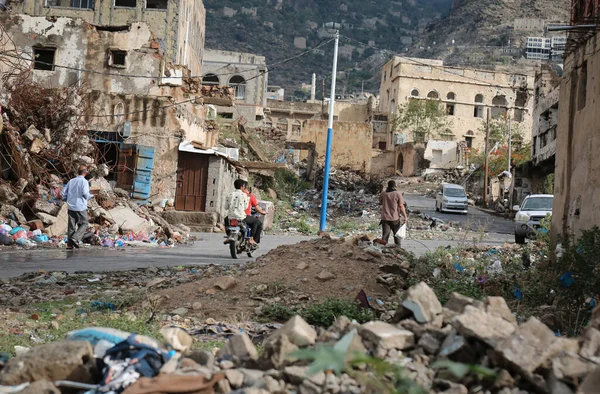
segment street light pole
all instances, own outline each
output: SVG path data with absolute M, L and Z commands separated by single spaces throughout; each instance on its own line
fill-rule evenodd
M 326 227 L 328 197 L 329 179 L 330 175 L 331 151 L 333 135 L 333 126 L 335 102 L 336 80 L 338 56 L 339 35 L 339 31 L 336 31 L 335 36 L 334 57 L 333 64 L 330 105 L 329 108 L 329 114 L 328 127 L 324 174 L 321 211 L 320 226 L 320 230 L 321 232 L 325 231 Z

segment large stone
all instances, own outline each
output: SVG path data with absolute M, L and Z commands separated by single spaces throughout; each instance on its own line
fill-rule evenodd
M 321 281 L 327 281 L 331 280 L 336 279 L 336 277 L 333 273 L 329 272 L 331 271 L 323 270 L 316 276 L 317 279 Z
M 25 224 L 27 221 L 25 217 L 21 211 L 17 208 L 11 205 L 5 204 L 0 206 L 0 216 L 17 222 L 20 224 Z M 17 227 L 12 225 L 11 225 L 13 227 Z
M 220 277 L 216 279 L 214 284 L 213 287 L 224 291 L 229 290 L 236 286 L 238 282 L 234 277 L 230 276 L 223 276 L 225 277 Z
M 363 339 L 372 343 L 376 346 L 386 350 L 395 349 L 402 350 L 413 346 L 415 342 L 414 334 L 410 331 L 398 328 L 390 324 L 382 322 L 369 322 L 361 325 L 360 334 Z
M 56 387 L 54 383 L 46 380 L 39 381 L 33 382 L 29 385 L 23 390 L 18 392 L 18 394 L 61 394 L 61 391 Z
M 290 354 L 299 349 L 297 346 L 291 343 L 287 336 L 283 335 L 271 340 L 265 342 L 262 359 L 268 367 L 279 368 L 295 361 L 290 355 Z
M 594 370 L 597 365 L 589 361 L 583 359 L 577 355 L 569 352 L 560 352 L 552 361 L 552 369 L 554 376 L 561 380 L 567 381 L 571 383 L 578 383 L 590 372 Z
M 122 231 L 126 233 L 131 232 L 138 233 L 142 231 L 148 231 L 149 227 L 149 223 L 144 219 L 138 216 L 131 208 L 127 207 L 120 206 L 115 208 L 108 211 L 108 213 L 115 221 Z
M 92 348 L 89 342 L 83 341 L 60 341 L 36 347 L 25 353 L 10 359 L 0 373 L 0 385 L 16 385 L 41 380 L 55 381 L 60 380 L 66 380 L 92 384 L 97 383 L 99 376 Z
M 234 388 L 239 388 L 243 386 L 244 380 L 244 374 L 238 370 L 233 369 L 229 369 L 224 372 L 227 380 L 229 381 L 230 385 Z
M 516 326 L 517 322 L 516 317 L 512 313 L 505 300 L 503 297 L 490 297 L 492 296 L 486 298 L 485 303 L 485 308 L 487 313 L 504 319 L 505 320 Z
M 300 385 L 308 377 L 307 370 L 308 372 L 308 367 L 295 366 L 291 366 L 284 369 L 284 374 L 287 380 L 291 383 L 295 385 Z
M 57 218 L 48 214 L 41 212 L 37 213 L 36 212 L 36 217 L 42 221 L 44 225 L 49 226 L 54 224 L 57 222 Z
M 66 234 L 68 229 L 68 205 L 64 203 L 56 217 L 56 222 L 52 225 L 46 228 L 46 233 L 51 237 L 56 237 L 61 236 Z
M 5 183 L 1 184 L 0 185 L 0 203 L 5 203 L 12 204 L 19 199 L 16 193 L 14 193 L 10 185 Z
M 300 316 L 296 315 L 289 320 L 278 330 L 269 337 L 266 342 L 268 343 L 276 340 L 281 336 L 285 336 L 288 338 L 289 342 L 299 347 L 305 347 L 314 344 L 318 335 L 315 330 L 303 320 Z
M 559 341 L 552 330 L 542 323 L 537 318 L 532 317 L 525 323 L 519 326 L 517 330 L 504 340 L 498 342 L 496 348 L 505 360 L 522 372 L 527 374 L 531 373 L 560 351 L 564 345 L 564 341 Z
M 476 300 L 455 292 L 451 294 L 451 295 L 448 301 L 444 307 L 454 312 L 463 313 L 465 307 L 468 305 L 484 310 L 484 306 L 483 302 Z
M 463 350 L 467 345 L 467 341 L 465 337 L 461 335 L 454 329 L 453 329 L 450 334 L 446 337 L 441 346 L 439 353 L 439 357 L 448 357 L 454 354 Z
M 431 354 L 433 355 L 437 353 L 440 348 L 440 341 L 431 334 L 430 333 L 426 333 L 421 336 L 418 342 L 418 346 L 422 348 L 427 354 Z
M 472 306 L 466 306 L 463 314 L 457 316 L 453 319 L 452 324 L 460 334 L 468 338 L 475 338 L 495 348 L 501 342 L 510 336 L 515 330 L 514 326 L 503 319 L 486 313 Z
M 257 360 L 259 355 L 256 348 L 246 333 L 240 333 L 242 334 L 237 334 L 231 337 L 224 347 L 217 353 L 217 357 L 223 357 L 226 355 L 231 355 L 236 357 L 242 360 Z
M 579 353 L 583 358 L 591 360 L 595 362 L 600 363 L 600 331 L 594 328 L 590 327 L 585 330 L 583 337 L 583 342 Z
M 253 386 L 258 383 L 262 380 L 264 376 L 264 372 L 259 370 L 247 369 L 243 369 L 237 369 L 240 371 L 244 374 L 244 386 L 248 387 L 249 386 Z
M 442 306 L 434 292 L 426 283 L 422 282 L 409 288 L 402 302 L 402 306 L 412 312 L 419 323 L 427 323 L 433 320 L 438 315 L 442 313 Z
M 32 208 L 35 213 L 40 212 L 42 212 L 48 214 L 52 216 L 56 216 L 58 213 L 60 209 L 60 207 L 55 204 L 41 199 L 37 199 L 34 203 Z

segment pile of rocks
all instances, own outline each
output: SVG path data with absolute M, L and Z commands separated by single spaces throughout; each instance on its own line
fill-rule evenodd
M 596 311 L 582 338 L 572 339 L 558 337 L 546 326 L 534 317 L 519 326 L 503 298 L 491 297 L 479 302 L 455 293 L 443 308 L 434 293 L 424 282 L 409 288 L 389 324 L 378 320 L 360 325 L 341 316 L 329 330 L 313 328 L 299 317 L 295 316 L 263 342 L 264 351 L 261 355 L 246 333 L 234 334 L 224 348 L 215 354 L 204 351 L 187 351 L 182 357 L 163 365 L 157 383 L 169 374 L 174 384 L 197 375 L 217 393 L 336 393 L 397 392 L 408 383 L 420 386 L 427 391 L 450 394 L 485 393 L 596 393 L 600 379 L 600 308 Z M 38 393 L 39 387 L 45 387 L 47 393 L 60 393 L 53 382 L 68 379 L 80 379 L 81 383 L 97 384 L 99 375 L 90 344 L 86 342 L 61 342 L 35 348 L 8 361 L 0 373 L 0 384 L 15 385 L 33 383 L 20 393 Z M 403 373 L 378 373 L 366 356 L 385 360 L 378 366 L 401 366 Z M 139 391 L 140 382 L 134 382 L 124 393 L 181 392 L 167 389 Z M 312 365 L 305 359 L 316 359 Z M 181 343 L 188 342 L 179 336 Z

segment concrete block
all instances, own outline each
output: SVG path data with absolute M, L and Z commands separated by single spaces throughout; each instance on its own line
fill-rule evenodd
M 66 234 L 68 229 L 68 205 L 64 203 L 55 219 L 55 223 L 52 225 L 46 228 L 46 233 L 51 237 L 56 237 L 61 236 Z
M 138 216 L 131 208 L 127 207 L 117 207 L 107 212 L 114 219 L 116 224 L 121 228 L 123 232 L 132 232 L 137 233 L 143 231 L 148 231 L 149 227 L 149 223 L 144 219 Z
M 258 201 L 259 205 L 263 210 L 267 212 L 267 215 L 264 216 L 264 220 L 263 224 L 265 230 L 272 228 L 273 226 L 275 214 L 275 207 L 273 203 L 269 201 Z
M 376 346 L 388 350 L 393 349 L 397 349 L 401 350 L 413 346 L 415 342 L 414 335 L 411 331 L 398 328 L 390 324 L 382 322 L 370 322 L 362 325 L 360 331 L 362 338 L 372 343 Z

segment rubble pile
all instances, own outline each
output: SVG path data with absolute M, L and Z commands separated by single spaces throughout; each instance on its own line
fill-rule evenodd
M 343 168 L 332 168 L 330 172 L 329 184 L 330 190 L 339 190 L 356 192 L 362 190 L 373 195 L 382 191 L 382 184 L 379 180 L 364 175 L 356 171 L 341 169 Z M 316 181 L 317 189 L 322 190 L 323 186 L 324 167 L 320 166 L 317 172 Z
M 390 322 L 376 321 L 359 324 L 341 316 L 327 329 L 315 329 L 296 315 L 259 343 L 264 349 L 261 355 L 247 332 L 230 333 L 230 338 L 222 349 L 212 352 L 192 349 L 194 338 L 178 327 L 162 328 L 162 341 L 112 329 L 88 328 L 68 333 L 65 340 L 28 349 L 21 349 L 18 355 L 0 364 L 0 385 L 9 386 L 12 393 L 69 392 L 138 394 L 142 393 L 321 393 L 408 392 L 463 393 L 474 392 L 508 394 L 534 393 L 596 393 L 600 370 L 600 309 L 596 309 L 594 316 L 581 339 L 558 337 L 534 316 L 519 326 L 503 298 L 491 296 L 480 302 L 455 292 L 445 306 L 440 303 L 432 289 L 422 282 L 413 286 L 398 300 L 399 306 Z

